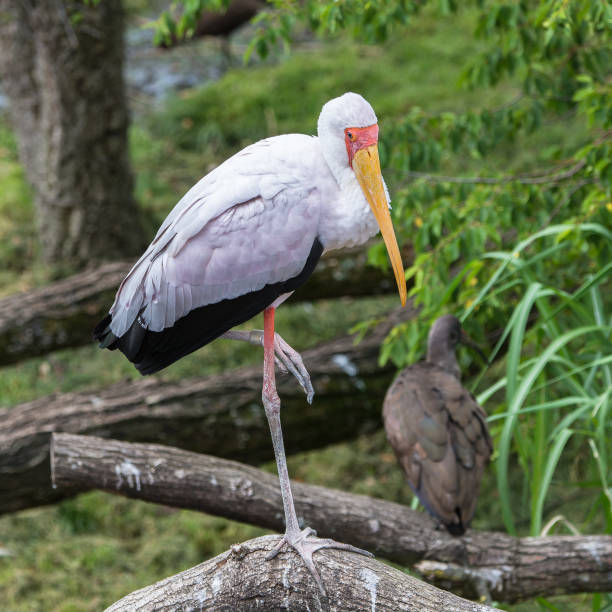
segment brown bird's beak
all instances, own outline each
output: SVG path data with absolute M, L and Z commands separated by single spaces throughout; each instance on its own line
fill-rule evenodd
M 482 350 L 479 345 L 475 343 L 471 337 L 462 329 L 460 339 L 460 343 L 475 350 L 479 354 L 483 360 L 488 366 L 489 362 L 487 358 Z
M 405 275 L 400 253 L 392 223 L 387 200 L 384 188 L 377 145 L 373 144 L 355 151 L 352 161 L 352 166 L 364 194 L 371 208 L 379 226 L 392 265 L 400 296 L 402 306 L 406 304 L 407 294 Z

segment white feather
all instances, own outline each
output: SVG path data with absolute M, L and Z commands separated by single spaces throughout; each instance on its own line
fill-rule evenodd
M 378 231 L 377 224 L 348 161 L 344 140 L 344 128 L 369 126 L 377 122 L 371 106 L 360 96 L 350 93 L 325 104 L 319 119 L 319 138 L 296 134 L 274 137 L 251 145 L 227 160 L 193 186 L 180 200 L 162 224 L 154 240 L 121 285 L 111 310 L 112 316 L 111 329 L 116 336 L 124 335 L 140 312 L 142 323 L 153 331 L 161 331 L 195 308 L 261 289 L 267 284 L 288 280 L 302 271 L 316 237 L 320 240 L 326 250 L 362 243 Z

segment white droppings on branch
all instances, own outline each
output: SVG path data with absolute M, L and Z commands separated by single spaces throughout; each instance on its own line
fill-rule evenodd
M 186 473 L 185 470 L 181 469 L 179 469 L 174 471 L 174 476 L 178 479 L 182 479 L 184 478 Z
M 102 408 L 105 404 L 104 400 L 99 397 L 95 395 L 88 396 L 92 406 L 97 409 L 102 409 Z
M 597 542 L 592 540 L 580 543 L 578 547 L 588 553 L 596 561 L 599 566 L 603 565 L 600 554 L 600 544 Z
M 355 387 L 361 390 L 365 388 L 365 383 L 358 376 L 358 369 L 354 362 L 345 354 L 334 354 L 331 360 L 336 365 L 348 376 L 353 380 Z
M 485 584 L 489 591 L 503 591 L 504 585 L 504 577 L 512 575 L 513 568 L 507 565 L 501 565 L 495 568 L 489 567 L 473 567 L 461 566 L 451 563 L 447 563 L 430 560 L 423 560 L 414 565 L 416 570 L 425 576 L 439 575 L 455 582 L 463 582 L 467 579 L 474 584 L 479 581 Z
M 469 571 L 471 575 L 482 578 L 486 583 L 489 589 L 492 590 L 498 591 L 503 589 L 503 580 L 505 575 L 511 575 L 512 568 L 508 566 L 501 566 L 499 569 L 495 568 L 480 568 Z
M 292 568 L 292 562 L 288 561 L 283 572 L 282 578 L 282 582 L 283 586 L 285 589 L 289 589 L 290 585 L 288 579 L 289 572 Z
M 366 587 L 370 594 L 371 608 L 371 612 L 375 612 L 376 608 L 377 590 L 377 586 L 379 581 L 379 577 L 374 571 L 367 568 L 362 568 L 359 573 L 360 577 L 365 583 Z
M 332 358 L 332 362 L 340 368 L 341 368 L 343 372 L 347 374 L 348 376 L 353 377 L 358 374 L 358 369 L 354 363 L 350 359 L 347 355 L 343 354 L 335 354 Z
M 252 481 L 248 479 L 238 478 L 231 478 L 229 482 L 231 491 L 238 494 L 243 497 L 249 498 L 253 496 L 253 485 Z
M 125 478 L 128 487 L 133 489 L 134 487 L 137 491 L 141 491 L 141 472 L 135 465 L 128 461 L 124 461 L 123 463 L 115 466 L 115 472 L 117 476 L 117 480 L 116 489 L 119 490 L 123 484 Z
M 223 574 L 221 570 L 217 570 L 213 576 L 211 585 L 213 594 L 213 597 L 217 595 L 221 588 L 223 580 Z
M 208 597 L 207 592 L 205 587 L 203 587 L 202 590 L 197 592 L 196 595 L 199 606 L 199 609 L 202 610 L 205 602 Z
M 380 527 L 380 522 L 376 519 L 371 519 L 368 521 L 368 525 L 372 533 L 376 533 L 379 531 Z

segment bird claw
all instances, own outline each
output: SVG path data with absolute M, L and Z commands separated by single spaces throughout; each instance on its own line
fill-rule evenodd
M 275 333 L 274 346 L 276 363 L 281 365 L 281 369 L 285 372 L 290 372 L 296 379 L 306 394 L 308 403 L 311 404 L 314 396 L 314 391 L 309 374 L 299 353 L 292 348 L 278 333 Z
M 283 373 L 291 373 L 296 379 L 306 394 L 308 403 L 311 404 L 314 396 L 314 391 L 309 374 L 299 353 L 292 348 L 278 333 L 275 333 L 274 338 L 275 363 Z M 229 339 L 245 341 L 253 344 L 264 345 L 264 334 L 263 330 L 252 330 L 248 331 L 238 330 L 231 330 L 220 336 Z
M 349 544 L 337 542 L 333 539 L 316 537 L 316 531 L 309 527 L 303 530 L 294 532 L 287 531 L 281 538 L 279 542 L 271 552 L 266 555 L 265 559 L 269 560 L 277 556 L 285 543 L 292 547 L 300 556 L 317 584 L 320 594 L 325 597 L 327 596 L 323 582 L 317 569 L 312 557 L 315 552 L 322 549 L 335 549 L 349 551 L 369 557 L 374 557 L 374 555 L 368 551 L 356 547 Z

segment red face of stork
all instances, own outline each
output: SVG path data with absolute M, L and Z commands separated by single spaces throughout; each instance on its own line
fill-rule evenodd
M 399 292 L 402 306 L 405 305 L 407 294 L 404 270 L 390 215 L 389 208 L 381 171 L 377 144 L 379 127 L 377 123 L 363 127 L 345 127 L 344 132 L 345 144 L 348 157 L 348 163 L 355 173 L 356 177 L 377 221 L 391 261 Z

